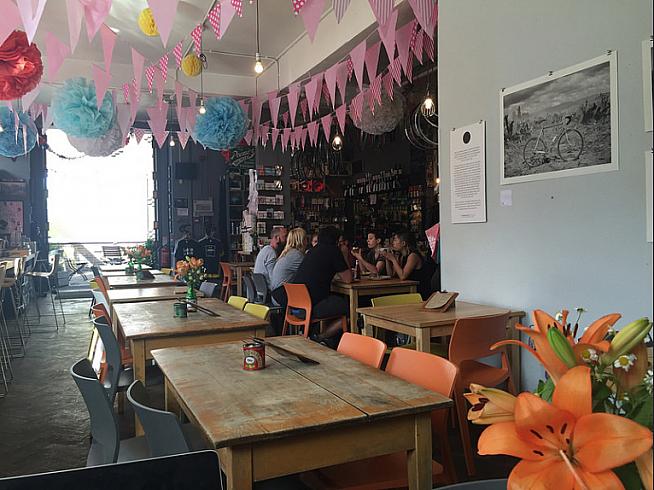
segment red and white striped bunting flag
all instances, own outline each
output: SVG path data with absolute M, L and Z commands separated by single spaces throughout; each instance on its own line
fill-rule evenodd
M 134 128 L 134 134 L 138 143 L 140 143 L 143 137 L 146 133 L 146 130 L 141 128 Z
M 303 118 L 305 122 L 308 120 L 308 101 L 305 97 L 300 102 L 300 106 Z
M 370 6 L 380 26 L 385 24 L 391 14 L 392 10 L 393 10 L 394 0 L 369 0 Z
M 363 99 L 364 95 L 363 92 L 359 92 L 351 101 L 350 106 L 351 110 L 351 114 L 356 121 L 361 121 L 361 114 L 363 106 Z
M 424 39 L 425 35 L 423 30 L 420 30 L 417 35 L 416 41 L 413 48 L 414 55 L 421 65 L 423 64 L 423 53 Z
M 197 56 L 200 56 L 201 52 L 202 32 L 202 24 L 198 24 L 191 33 L 191 37 L 193 41 L 194 45 L 194 51 Z
M 168 69 L 168 63 L 169 57 L 168 53 L 166 53 L 160 58 L 159 63 L 159 68 L 161 72 L 163 80 L 164 84 L 165 83 L 167 79 Z
M 173 50 L 173 54 L 175 59 L 177 68 L 180 68 L 181 66 L 183 55 L 183 42 L 181 41 L 176 44 L 176 45 Z
M 374 78 L 370 85 L 369 90 L 373 95 L 374 99 L 380 106 L 382 102 L 381 98 L 382 82 L 382 74 L 380 74 Z
M 390 63 L 388 68 L 390 73 L 391 73 L 394 80 L 397 85 L 401 85 L 401 62 L 399 56 Z
M 424 50 L 427 55 L 431 61 L 434 61 L 434 40 L 428 36 L 423 36 L 424 38 Z
M 336 17 L 337 23 L 340 23 L 346 11 L 350 4 L 351 0 L 332 0 L 332 6 Z
M 125 103 L 129 103 L 129 83 L 124 83 L 122 86 L 123 95 Z
M 231 4 L 234 8 L 238 16 L 241 17 L 243 16 L 243 9 L 242 0 L 231 0 Z
M 387 72 L 382 78 L 382 84 L 388 97 L 392 100 L 394 99 L 394 95 L 393 78 L 391 73 Z
M 209 12 L 208 19 L 217 39 L 221 39 L 220 27 L 221 5 L 220 1 L 216 3 L 212 10 Z
M 145 72 L 146 80 L 149 93 L 152 93 L 152 89 L 155 70 L 155 66 L 154 65 L 150 65 L 146 67 Z

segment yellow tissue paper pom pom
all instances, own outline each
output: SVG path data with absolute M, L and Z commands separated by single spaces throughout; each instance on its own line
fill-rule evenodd
M 151 37 L 159 35 L 159 33 L 152 12 L 150 8 L 144 8 L 140 13 L 138 19 L 138 23 L 139 27 L 144 34 Z
M 202 69 L 202 63 L 198 56 L 193 53 L 190 53 L 183 58 L 181 66 L 183 72 L 186 76 L 193 77 L 199 75 Z

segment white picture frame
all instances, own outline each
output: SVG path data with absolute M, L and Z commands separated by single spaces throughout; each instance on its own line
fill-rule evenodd
M 652 92 L 653 88 L 652 83 L 652 79 L 654 74 L 653 70 L 654 42 L 651 38 L 642 42 L 643 84 L 643 96 L 644 118 L 644 128 L 645 132 L 653 132 L 653 113 L 652 104 L 653 106 Z
M 613 50 L 592 59 L 501 90 L 499 94 L 500 110 L 500 184 L 505 185 L 618 170 L 618 113 L 617 52 Z

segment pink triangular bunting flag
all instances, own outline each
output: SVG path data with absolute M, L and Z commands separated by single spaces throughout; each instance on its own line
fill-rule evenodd
M 59 71 L 64 61 L 71 53 L 69 47 L 61 41 L 53 34 L 49 32 L 45 32 L 46 46 L 46 54 L 48 74 L 48 81 L 52 82 L 56 80 Z
M 308 122 L 307 128 L 310 142 L 314 146 L 316 145 L 319 131 L 318 121 L 313 121 L 309 123 Z
M 242 17 L 243 13 L 242 0 L 231 0 L 231 4 L 235 10 L 236 14 L 240 17 Z
M 31 44 L 41 19 L 47 0 L 38 0 L 38 4 L 32 0 L 16 0 L 18 9 L 29 43 Z M 5 15 L 3 11 L 1 15 Z
M 409 5 L 413 11 L 415 18 L 423 29 L 426 31 L 428 31 L 430 27 L 430 21 L 432 12 L 432 8 L 434 4 L 434 0 L 408 0 Z
M 202 24 L 198 24 L 191 32 L 191 37 L 193 41 L 194 47 L 194 51 L 197 56 L 200 56 L 202 51 L 202 34 L 203 28 Z
M 425 39 L 424 31 L 420 30 L 417 34 L 416 39 L 413 50 L 415 56 L 418 61 L 422 65 L 423 63 L 423 55 L 424 37 Z
M 163 81 L 165 83 L 167 79 L 168 69 L 168 64 L 169 58 L 168 53 L 166 53 L 160 58 L 159 63 L 159 68 L 161 72 Z
M 348 71 L 347 62 L 343 62 L 338 65 L 337 76 L 337 84 L 338 90 L 341 96 L 341 102 L 345 104 L 346 97 L 347 79 L 347 75 Z
M 146 132 L 146 130 L 141 128 L 134 128 L 134 134 L 138 143 L 140 143 L 144 136 Z
M 248 130 L 245 135 L 244 138 L 248 146 L 251 146 L 253 135 L 253 130 Z
M 372 81 L 377 75 L 377 69 L 381 44 L 381 42 L 374 43 L 374 45 L 367 49 L 365 56 L 365 64 L 368 75 L 369 81 Z
M 282 146 L 282 150 L 285 151 L 288 146 L 289 140 L 291 136 L 291 128 L 284 128 L 282 132 L 281 140 Z
M 164 147 L 167 138 L 170 131 L 164 130 L 155 131 L 153 128 L 152 132 L 157 144 L 160 149 Z
M 392 74 L 389 72 L 383 76 L 382 80 L 382 84 L 385 90 L 388 97 L 392 100 L 394 99 L 394 95 L 393 80 Z
M 97 104 L 98 110 L 102 105 L 104 96 L 109 86 L 111 78 L 111 73 L 107 72 L 97 65 L 93 64 L 92 68 L 95 85 L 96 93 Z
M 166 47 L 173 25 L 179 0 L 147 0 L 147 2 L 152 11 L 153 16 L 157 26 L 164 48 Z
M 379 36 L 383 43 L 389 60 L 394 59 L 395 47 L 396 26 L 398 15 L 398 11 L 394 10 L 385 24 L 378 27 Z
M 332 114 L 328 114 L 324 116 L 320 119 L 323 130 L 325 139 L 329 142 L 331 132 Z
M 377 20 L 378 25 L 384 25 L 387 21 L 393 9 L 394 0 L 369 0 L 370 5 L 374 15 Z
M 177 131 L 177 136 L 180 143 L 181 149 L 185 149 L 190 136 L 190 133 L 185 131 Z
M 225 34 L 233 18 L 236 13 L 236 10 L 229 0 L 222 2 L 220 22 L 220 37 L 222 38 Z
M 2 14 L 0 22 L 0 47 L 7 38 L 21 23 L 21 15 L 15 4 L 10 0 L 0 0 L 0 11 Z
M 345 134 L 346 112 L 347 108 L 346 104 L 342 104 L 339 108 L 337 108 L 335 112 L 341 132 L 341 134 Z
M 117 35 L 114 31 L 109 28 L 106 24 L 102 24 L 100 31 L 101 38 L 102 42 L 103 54 L 105 66 L 105 71 L 110 73 L 111 64 Z
M 183 41 L 179 41 L 175 46 L 173 50 L 173 54 L 176 62 L 176 66 L 178 69 L 181 68 L 181 65 L 183 57 Z
M 143 80 L 143 66 L 145 62 L 144 56 L 132 47 L 132 66 L 134 69 L 134 80 L 137 80 L 135 85 L 139 88 L 141 88 L 141 83 Z M 152 83 L 148 82 L 150 87 L 152 87 Z
M 300 87 L 299 84 L 295 84 L 289 87 L 289 91 L 287 97 L 289 108 L 291 124 L 294 128 L 295 122 L 297 110 Z
M 93 1 L 84 1 L 84 12 L 88 41 L 91 42 L 109 14 L 113 0 L 93 0 Z
M 216 2 L 215 6 L 210 10 L 208 17 L 209 22 L 214 32 L 217 39 L 221 38 L 220 30 L 221 2 Z
M 340 23 L 351 1 L 352 0 L 333 0 L 332 5 L 334 12 L 336 17 L 337 23 Z
M 309 39 L 313 43 L 315 36 L 324 8 L 325 0 L 306 0 L 306 2 L 300 13 L 304 23 Z
M 337 76 L 340 65 L 339 64 L 335 64 L 324 72 L 324 76 L 327 89 L 330 97 L 331 103 L 333 109 L 335 107 L 336 99 L 336 90 Z
M 409 48 L 415 21 L 408 23 L 397 31 L 396 36 L 396 43 L 398 50 L 398 56 L 403 67 L 406 72 L 407 66 L 410 60 L 409 55 Z
M 281 101 L 281 97 L 276 97 L 269 100 L 269 108 L 270 110 L 272 123 L 275 128 L 277 127 L 278 118 L 279 114 L 279 110 Z
M 272 149 L 274 150 L 276 146 L 277 141 L 279 136 L 280 130 L 277 128 L 273 128 L 271 131 Z
M 127 136 L 131 120 L 130 108 L 128 104 L 120 103 L 116 105 L 116 115 L 118 124 L 122 135 Z
M 366 51 L 366 41 L 364 40 L 350 52 L 350 58 L 352 62 L 353 66 L 354 73 L 357 79 L 359 90 L 363 90 L 363 80 L 364 62 Z

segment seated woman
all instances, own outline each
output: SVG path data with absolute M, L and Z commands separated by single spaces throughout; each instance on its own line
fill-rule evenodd
M 381 254 L 381 247 L 382 239 L 377 231 L 370 231 L 367 236 L 367 242 L 368 250 L 364 255 L 357 249 L 352 249 L 352 254 L 358 261 L 361 271 L 367 271 L 373 274 L 383 274 L 386 269 L 386 263 L 385 259 Z
M 391 240 L 392 252 L 381 252 L 386 259 L 386 267 L 390 274 L 404 280 L 413 280 L 419 282 L 418 291 L 425 301 L 432 294 L 431 279 L 435 271 L 435 267 L 433 261 L 421 255 L 415 245 L 415 240 L 412 233 L 408 232 L 396 233 Z
M 305 251 L 307 247 L 307 235 L 304 229 L 300 228 L 293 228 L 288 234 L 286 244 L 274 266 L 271 277 L 271 288 L 273 299 L 276 305 L 283 304 L 277 299 L 283 299 L 284 293 L 282 285 L 287 282 L 291 281 L 299 267 L 305 257 Z M 275 292 L 279 287 L 282 291 Z

